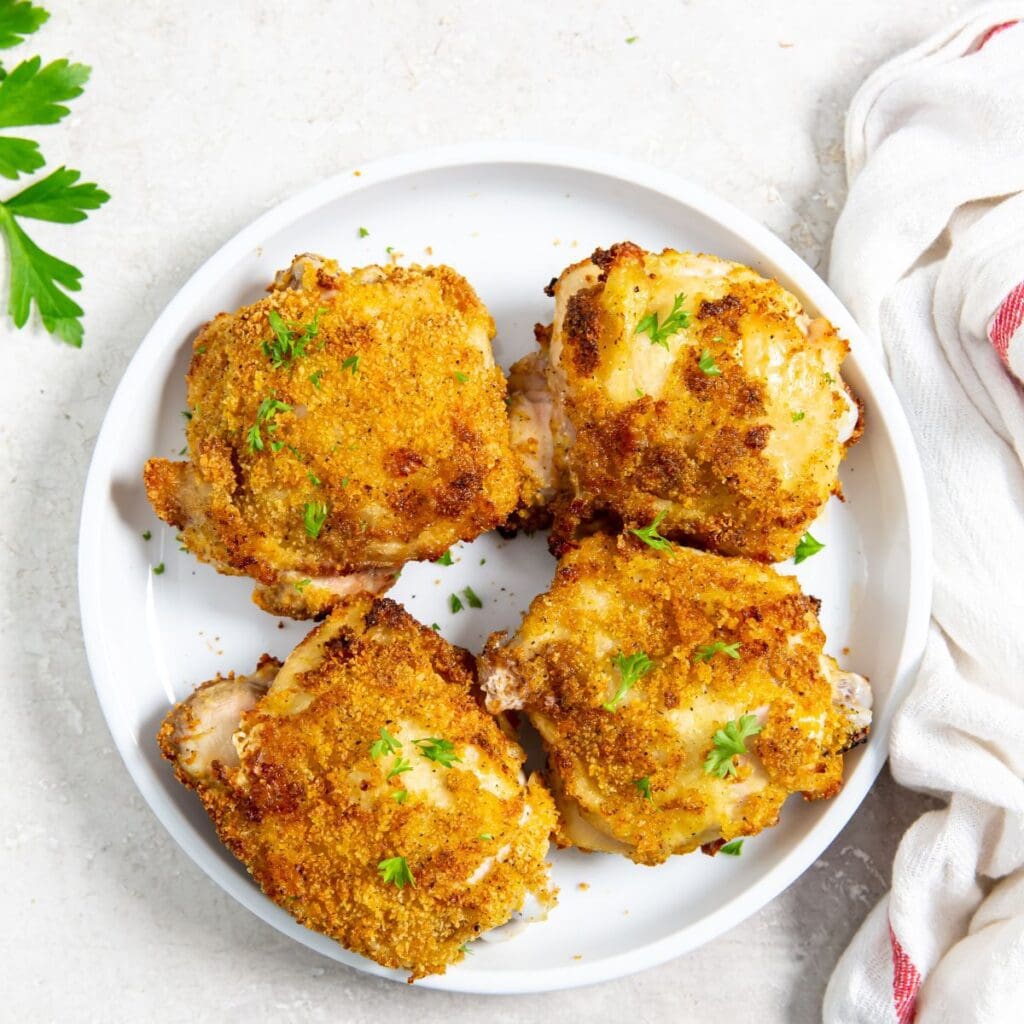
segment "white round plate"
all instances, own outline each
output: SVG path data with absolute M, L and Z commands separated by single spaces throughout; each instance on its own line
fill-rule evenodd
M 115 742 L 143 796 L 177 842 L 220 885 L 263 920 L 322 954 L 366 972 L 405 981 L 405 973 L 387 970 L 302 927 L 265 897 L 217 838 L 198 800 L 175 781 L 153 738 L 169 706 L 218 672 L 250 670 L 264 650 L 284 657 L 310 625 L 278 622 L 250 603 L 251 581 L 220 576 L 178 549 L 174 532 L 156 520 L 146 501 L 140 472 L 147 457 L 177 455 L 183 444 L 184 376 L 195 330 L 216 313 L 254 301 L 297 252 L 316 251 L 351 267 L 387 261 L 389 245 L 407 262 L 452 264 L 471 281 L 497 321 L 496 356 L 505 368 L 534 346 L 532 324 L 551 320 L 552 302 L 542 292 L 549 279 L 596 248 L 628 239 L 652 250 L 670 247 L 715 253 L 777 278 L 812 310 L 830 318 L 853 345 L 843 373 L 867 406 L 867 431 L 842 468 L 846 505 L 833 500 L 813 531 L 827 548 L 796 570 L 807 591 L 823 599 L 822 616 L 832 654 L 872 680 L 877 705 L 871 741 L 848 757 L 845 789 L 832 801 L 788 801 L 778 827 L 746 842 L 741 858 L 689 855 L 649 869 L 615 856 L 558 851 L 551 855 L 561 900 L 548 918 L 503 944 L 476 943 L 471 958 L 420 986 L 481 993 L 546 991 L 606 980 L 663 962 L 713 938 L 751 914 L 801 874 L 834 838 L 865 796 L 885 759 L 889 721 L 923 651 L 930 598 L 929 533 L 924 487 L 910 431 L 888 380 L 854 321 L 822 281 L 778 239 L 726 203 L 675 177 L 625 161 L 551 147 L 500 144 L 458 147 L 393 158 L 340 174 L 269 211 L 237 235 L 201 267 L 168 306 L 139 347 L 112 401 L 96 446 L 84 498 L 79 565 L 82 622 L 95 687 Z M 493 534 L 456 548 L 451 568 L 421 563 L 407 567 L 391 595 L 454 642 L 477 652 L 491 630 L 514 629 L 532 597 L 547 588 L 554 566 L 541 536 L 507 541 Z M 485 607 L 450 614 L 447 596 L 471 584 Z

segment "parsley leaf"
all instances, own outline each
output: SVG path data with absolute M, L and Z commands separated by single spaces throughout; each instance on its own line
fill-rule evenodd
M 491 841 L 495 838 L 492 833 L 480 833 L 477 837 L 478 840 L 483 841 Z
M 390 734 L 386 728 L 382 727 L 379 733 L 379 738 L 372 743 L 370 748 L 371 756 L 375 760 L 386 753 L 389 754 L 395 753 L 402 748 L 402 744 Z
M 300 593 L 302 593 L 306 587 L 310 585 L 312 581 L 310 578 L 304 578 L 297 581 L 293 582 L 293 587 Z
M 317 308 L 312 321 L 306 325 L 296 322 L 285 321 L 276 310 L 269 310 L 268 319 L 274 338 L 263 342 L 263 352 L 269 358 L 274 369 L 290 365 L 295 359 L 306 355 L 306 346 L 317 336 L 320 316 L 324 312 L 323 308 Z
M 451 594 L 449 598 L 449 603 L 450 611 L 454 614 L 459 612 L 463 609 L 463 605 L 459 597 L 455 594 Z
M 144 540 L 147 541 L 151 540 L 152 535 L 151 531 L 147 529 L 141 535 Z
M 719 852 L 731 856 L 737 857 L 741 855 L 744 840 L 742 838 L 733 840 L 725 844 L 720 848 Z
M 467 586 L 462 592 L 465 597 L 469 607 L 478 609 L 483 607 L 482 601 L 480 599 L 471 587 Z
M 10 179 L 17 179 L 20 174 L 33 172 L 44 166 L 45 160 L 40 151 L 37 143 L 31 140 L 12 137 L 0 137 L 0 175 Z
M 722 778 L 736 775 L 736 767 L 733 759 L 735 755 L 742 755 L 748 752 L 745 743 L 746 739 L 761 732 L 763 727 L 759 724 L 756 715 L 745 714 L 737 721 L 730 721 L 721 729 L 715 732 L 713 739 L 713 747 L 706 757 L 703 768 L 705 773 Z
M 451 566 L 453 562 L 451 551 L 447 550 L 437 559 L 433 560 L 433 564 L 436 564 L 444 566 Z
M 67 59 L 59 59 L 43 66 L 40 57 L 36 56 L 17 65 L 0 83 L 0 127 L 56 124 L 71 111 L 61 104 L 82 95 L 84 85 L 92 70 L 84 64 L 71 64 Z
M 415 886 L 414 878 L 405 857 L 400 856 L 384 859 L 379 862 L 377 869 L 385 883 L 392 883 L 401 890 L 406 884 Z
M 720 376 L 722 371 L 717 366 L 709 350 L 705 349 L 701 353 L 698 362 L 698 366 L 703 373 L 708 376 Z
M 326 502 L 306 502 L 303 507 L 303 523 L 307 535 L 313 539 L 317 539 L 327 518 L 329 510 Z
M 454 762 L 460 762 L 461 758 L 455 754 L 454 744 L 446 739 L 435 737 L 414 740 L 413 742 L 418 748 L 421 754 L 430 760 L 439 763 L 446 768 L 450 768 Z
M 658 528 L 668 512 L 663 509 L 648 526 L 640 529 L 633 529 L 629 531 L 649 546 L 657 550 L 673 550 L 672 542 L 658 534 Z
M 618 669 L 620 677 L 617 689 L 612 699 L 601 706 L 610 713 L 616 711 L 621 702 L 639 679 L 653 669 L 654 665 L 644 651 L 639 651 L 627 656 L 620 651 L 612 660 L 614 667 Z
M 316 487 L 320 487 L 322 483 L 321 479 L 315 474 L 311 471 L 307 470 L 307 477 L 311 484 Z
M 30 2 L 12 2 L 12 0 L 4 0 L 0 5 L 0 49 L 6 49 L 21 43 L 24 37 L 34 33 L 50 16 L 43 8 L 33 6 Z
M 265 427 L 268 435 L 272 435 L 276 430 L 277 424 L 273 421 L 279 412 L 288 412 L 292 410 L 291 406 L 272 397 L 267 397 L 261 401 L 257 411 L 255 423 L 247 432 L 246 439 L 250 452 L 263 451 L 264 443 L 260 427 Z M 280 450 L 280 446 L 274 450 Z
M 109 199 L 109 195 L 92 183 L 77 184 L 81 173 L 62 166 L 44 178 L 27 187 L 3 203 L 4 207 L 15 216 L 59 223 L 75 223 L 85 220 L 88 215 L 85 211 L 97 209 Z
M 794 423 L 802 421 L 805 417 L 806 413 L 802 411 L 792 413 L 791 419 Z
M 794 556 L 794 563 L 799 564 L 805 560 L 821 551 L 826 545 L 814 538 L 809 532 L 805 532 L 801 538 L 796 548 Z
M 387 774 L 386 780 L 407 772 L 412 771 L 412 766 L 406 757 L 398 757 L 393 763 L 391 768 Z
M 464 384 L 468 382 L 469 378 L 466 374 L 460 371 L 456 371 L 455 376 L 458 382 Z
M 358 231 L 358 235 L 361 239 L 369 236 L 369 231 L 364 227 L 359 227 Z
M 153 575 L 162 575 L 165 571 L 165 564 L 162 562 L 152 568 Z
M 409 795 L 407 789 L 400 789 L 395 791 L 391 794 L 391 798 L 398 804 L 403 804 L 407 799 Z
M 353 376 L 357 374 L 359 365 L 360 357 L 359 355 L 354 355 L 346 358 L 342 363 L 342 370 L 350 370 Z
M 644 777 L 633 781 L 633 784 L 637 789 L 643 799 L 653 802 L 649 777 Z
M 323 370 L 319 370 L 309 376 L 309 381 L 316 389 L 320 390 L 320 380 L 324 372 Z
M 639 36 L 630 36 L 625 39 L 626 44 L 631 45 L 638 41 Z
M 675 296 L 671 311 L 663 323 L 659 324 L 659 316 L 657 312 L 651 313 L 642 318 L 635 329 L 635 334 L 648 333 L 652 344 L 658 344 L 668 349 L 668 338 L 681 330 L 690 327 L 691 314 L 680 309 L 686 297 L 683 292 Z
M 738 660 L 740 656 L 739 650 L 742 645 L 739 641 L 728 645 L 722 641 L 716 641 L 710 644 L 698 646 L 694 654 L 693 663 L 708 662 L 718 653 L 725 653 L 730 659 Z

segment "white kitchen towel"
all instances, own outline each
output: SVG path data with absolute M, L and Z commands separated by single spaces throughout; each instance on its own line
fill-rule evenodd
M 904 835 L 895 858 L 891 891 L 869 915 L 835 969 L 824 1000 L 827 1024 L 1013 1024 L 1024 1020 L 1024 386 L 1024 181 L 1024 3 L 974 8 L 954 26 L 873 73 L 852 102 L 846 128 L 849 197 L 836 228 L 831 257 L 831 284 L 880 348 L 919 445 L 933 518 L 935 583 L 932 625 L 922 668 L 892 727 L 890 765 L 900 784 L 944 798 L 946 807 L 925 814 Z

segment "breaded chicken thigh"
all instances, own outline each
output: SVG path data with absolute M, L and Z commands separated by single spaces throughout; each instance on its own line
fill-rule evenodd
M 414 978 L 441 972 L 464 956 L 465 944 L 516 918 L 541 916 L 553 901 L 545 856 L 556 816 L 551 799 L 538 777 L 524 778 L 522 750 L 480 706 L 472 657 L 416 622 L 394 601 L 362 596 L 338 608 L 297 647 L 283 664 L 265 656 L 254 675 L 209 681 L 170 712 L 157 736 L 180 781 L 198 793 L 222 840 L 243 863 L 268 896 L 306 926 L 379 963 L 409 970 Z
M 549 781 L 560 811 L 559 844 L 623 854 L 645 865 L 703 846 L 712 853 L 724 842 L 775 825 L 785 798 L 798 791 L 809 799 L 833 796 L 842 787 L 843 752 L 865 737 L 870 721 L 871 690 L 860 676 L 842 671 L 823 650 L 825 638 L 816 618 L 817 602 L 801 593 L 798 582 L 758 563 L 681 548 L 651 549 L 633 538 L 598 535 L 587 538 L 561 560 L 550 590 L 534 599 L 515 638 L 493 635 L 479 667 L 492 712 L 522 708 L 540 734 L 548 755 Z
M 738 554 L 768 562 L 786 560 L 832 493 L 839 493 L 838 464 L 858 433 L 859 407 L 838 373 L 849 346 L 826 320 L 808 318 L 794 296 L 749 268 L 711 256 L 666 250 L 656 255 L 624 242 L 570 267 L 548 287 L 556 302 L 553 326 L 536 330 L 541 349 L 512 367 L 510 412 L 514 446 L 522 466 L 521 504 L 511 525 L 541 525 L 553 515 L 552 551 L 562 553 L 589 520 L 608 518 L 627 527 L 644 527 L 660 515 L 660 533 L 724 554 Z
M 254 600 L 269 612 L 301 618 L 320 616 L 351 592 L 386 590 L 405 561 L 437 558 L 455 542 L 472 539 L 503 522 L 516 501 L 516 470 L 510 453 L 504 378 L 492 355 L 493 320 L 467 281 L 448 267 L 369 267 L 344 274 L 333 261 L 303 255 L 276 279 L 267 298 L 209 322 L 196 336 L 188 378 L 190 461 L 149 460 L 144 473 L 149 500 L 160 517 L 181 530 L 185 547 L 223 572 L 257 579 Z

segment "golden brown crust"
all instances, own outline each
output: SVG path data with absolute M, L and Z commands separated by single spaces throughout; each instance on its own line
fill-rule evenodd
M 188 378 L 190 462 L 149 461 L 143 478 L 156 514 L 181 530 L 188 550 L 226 572 L 247 574 L 266 585 L 399 568 L 407 560 L 437 557 L 458 540 L 469 540 L 503 522 L 516 501 L 517 481 L 509 446 L 504 377 L 491 356 L 492 319 L 466 280 L 448 267 L 369 267 L 346 275 L 331 261 L 299 258 L 290 277 L 280 276 L 267 297 L 232 314 L 218 314 L 196 336 Z M 319 324 L 303 355 L 275 368 L 263 345 L 274 337 L 268 318 L 272 310 L 292 324 Z M 310 610 L 299 592 L 288 600 L 259 599 L 283 614 L 318 614 L 338 600 L 310 591 Z M 260 424 L 260 447 L 254 450 L 249 433 L 266 398 L 284 405 Z M 310 536 L 304 516 L 305 505 L 325 505 L 326 516 L 318 536 Z
M 823 663 L 824 638 L 816 617 L 816 601 L 801 593 L 797 581 L 748 560 L 715 556 L 683 548 L 658 552 L 632 539 L 592 535 L 561 560 L 550 590 L 534 600 L 516 637 L 507 646 L 501 636 L 493 637 L 482 659 L 482 675 L 492 709 L 522 707 L 543 738 L 548 753 L 551 788 L 562 812 L 558 843 L 622 852 L 641 863 L 652 864 L 718 840 L 750 835 L 774 824 L 785 797 L 799 791 L 809 798 L 832 796 L 842 786 L 843 751 L 849 744 L 854 726 L 835 700 Z M 750 754 L 736 759 L 736 778 L 707 774 L 703 767 L 717 730 L 745 715 L 756 715 L 764 728 L 746 743 Z M 614 658 L 643 652 L 653 664 L 612 711 L 608 709 L 622 676 Z M 715 643 L 739 644 L 737 659 L 719 651 L 702 661 L 699 649 Z M 643 798 L 639 780 L 650 782 L 651 800 Z
M 184 782 L 196 788 L 223 841 L 247 867 L 267 895 L 307 926 L 388 967 L 406 968 L 416 977 L 438 972 L 462 958 L 464 944 L 508 920 L 532 891 L 543 901 L 548 895 L 548 870 L 543 858 L 555 817 L 552 801 L 538 778 L 522 779 L 523 751 L 478 704 L 473 658 L 416 622 L 395 602 L 360 597 L 337 609 L 290 656 L 267 695 L 243 719 L 235 739 L 241 762 L 232 768 L 218 763 L 212 779 L 198 783 L 179 765 L 181 708 L 172 712 L 160 733 L 160 748 Z M 450 740 L 460 760 L 447 767 L 425 757 L 413 739 L 430 737 Z M 400 888 L 381 879 L 379 862 L 404 855 L 416 884 Z M 402 744 L 401 750 L 374 758 L 370 749 L 384 727 Z M 413 769 L 387 777 L 401 755 Z M 394 795 L 404 790 L 408 796 L 399 804 Z
M 857 401 L 838 374 L 848 346 L 826 320 L 807 318 L 793 295 L 745 267 L 706 255 L 674 252 L 646 253 L 633 243 L 621 243 L 568 268 L 555 283 L 556 315 L 542 358 L 555 410 L 551 420 L 555 449 L 565 458 L 550 482 L 557 492 L 545 502 L 554 515 L 554 551 L 565 550 L 586 517 L 610 513 L 629 527 L 646 525 L 664 510 L 663 535 L 722 553 L 778 562 L 791 556 L 799 539 L 837 486 L 839 461 L 860 432 L 842 441 L 851 414 L 846 395 Z M 663 326 L 679 294 L 690 322 L 657 341 L 638 327 L 653 313 Z M 521 430 L 528 422 L 513 422 L 513 450 L 523 450 Z M 536 485 L 525 496 L 534 502 L 525 512 L 536 516 Z M 521 398 L 513 382 L 512 408 Z

